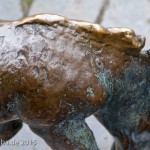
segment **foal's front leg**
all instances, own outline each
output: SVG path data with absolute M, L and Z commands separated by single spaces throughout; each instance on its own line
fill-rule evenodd
M 37 134 L 45 140 L 50 147 L 54 150 L 99 150 L 95 141 L 93 134 L 85 122 L 83 118 L 82 119 L 78 117 L 71 117 L 50 128 L 45 128 L 39 127 L 41 128 L 30 126 L 31 130 Z
M 2 142 L 5 142 L 12 138 L 22 127 L 22 121 L 20 120 L 14 120 L 9 122 L 3 123 L 1 123 L 0 126 L 0 141 L 1 139 L 0 144 L 0 145 L 4 143 Z

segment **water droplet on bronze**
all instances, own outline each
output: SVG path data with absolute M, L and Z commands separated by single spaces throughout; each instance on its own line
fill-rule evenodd
M 22 50 L 21 49 L 18 53 L 17 58 L 20 59 L 26 59 L 26 56 L 24 51 Z
M 0 36 L 0 47 L 3 45 L 4 37 L 5 36 Z
M 34 68 L 34 75 L 37 76 L 39 75 L 39 69 L 36 65 Z
M 52 40 L 54 40 L 56 38 L 52 36 L 52 37 L 49 38 Z
M 56 28 L 58 27 L 58 24 L 53 24 L 53 27 Z
M 102 50 L 96 50 L 95 49 L 94 54 L 101 54 L 102 52 Z

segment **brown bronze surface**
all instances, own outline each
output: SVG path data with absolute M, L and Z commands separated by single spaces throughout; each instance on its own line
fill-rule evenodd
M 140 132 L 149 133 L 150 129 L 150 103 L 150 85 L 149 81 L 150 69 L 150 59 L 148 52 L 142 55 L 141 50 L 144 46 L 145 42 L 145 38 L 141 36 L 136 35 L 132 29 L 126 28 L 105 28 L 99 25 L 82 21 L 72 20 L 61 16 L 45 14 L 40 14 L 11 22 L 5 21 L 0 21 L 0 121 L 3 123 L 13 120 L 20 120 L 28 124 L 33 131 L 45 139 L 46 142 L 56 150 L 63 149 L 98 150 L 92 134 L 83 120 L 90 115 L 95 114 L 99 121 L 101 121 L 114 137 L 120 139 L 120 149 L 132 149 L 136 142 L 132 138 L 130 134 L 138 134 Z M 127 118 L 135 113 L 135 116 L 127 123 Z M 146 99 L 142 97 L 143 91 L 140 90 L 140 85 L 145 92 Z M 126 129 L 130 133 L 124 133 L 124 125 L 127 125 Z M 74 134 L 70 131 L 71 126 L 73 132 L 80 131 L 80 133 Z M 123 119 L 117 120 L 119 112 Z M 130 113 L 125 114 L 121 111 L 127 111 Z M 117 121 L 123 122 L 117 125 Z M 125 86 L 128 90 L 124 91 Z M 136 109 L 132 108 L 134 104 Z M 116 118 L 111 121 L 112 117 Z M 81 140 L 85 138 L 84 142 Z

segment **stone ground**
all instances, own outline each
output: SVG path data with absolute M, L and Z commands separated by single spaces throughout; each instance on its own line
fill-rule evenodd
M 51 13 L 56 14 L 63 15 L 69 18 L 89 21 L 94 22 L 101 24 L 106 27 L 129 27 L 135 30 L 137 34 L 144 35 L 147 39 L 146 45 L 144 49 L 148 49 L 150 46 L 150 5 L 150 0 L 91 0 L 51 0 L 0 0 L 0 19 L 9 20 L 15 20 L 23 17 L 23 16 L 35 14 L 40 13 Z M 0 150 L 51 150 L 42 139 L 30 131 L 30 130 L 25 123 L 22 129 L 12 140 L 10 144 L 1 146 Z M 113 139 L 102 125 L 98 123 L 98 121 L 92 116 L 86 119 L 87 123 L 94 133 L 98 145 L 101 150 L 110 150 L 111 145 L 113 141 Z M 19 145 L 13 145 L 13 142 L 19 142 Z M 30 6 L 28 1 L 34 1 Z M 36 146 L 33 142 L 37 142 Z M 30 142 L 30 144 L 26 143 L 25 142 Z

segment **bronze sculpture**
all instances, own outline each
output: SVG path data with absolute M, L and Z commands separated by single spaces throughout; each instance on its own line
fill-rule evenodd
M 22 19 L 15 21 L 1 21 L 0 24 L 0 121 L 1 123 L 0 138 L 7 140 L 11 138 L 21 127 L 21 122 L 27 123 L 33 132 L 41 136 L 54 150 L 98 150 L 97 146 L 92 133 L 85 122 L 85 118 L 94 114 L 97 118 L 109 131 L 114 137 L 116 142 L 112 149 L 123 150 L 148 150 L 150 145 L 150 64 L 150 57 L 148 51 L 142 54 L 141 50 L 144 46 L 145 42 L 145 38 L 141 36 L 135 35 L 133 30 L 126 28 L 105 28 L 99 25 L 81 21 L 71 20 L 61 16 L 45 14 L 41 14 Z

